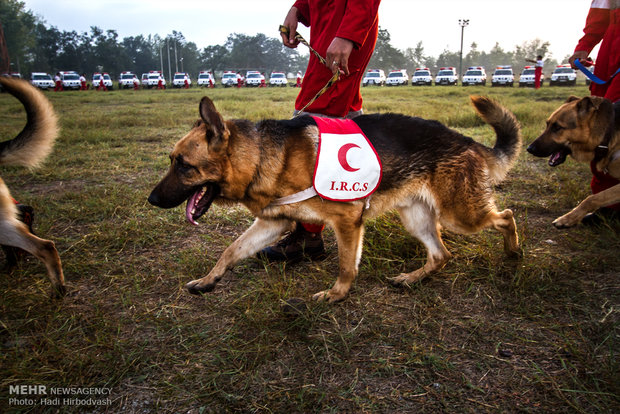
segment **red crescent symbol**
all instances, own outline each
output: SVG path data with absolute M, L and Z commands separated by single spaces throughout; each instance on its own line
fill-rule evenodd
M 360 148 L 358 145 L 351 143 L 343 145 L 339 150 L 338 153 L 338 159 L 340 163 L 343 168 L 344 169 L 349 172 L 354 172 L 358 170 L 360 169 L 358 168 L 354 168 L 349 165 L 347 161 L 347 155 L 348 151 L 352 148 Z

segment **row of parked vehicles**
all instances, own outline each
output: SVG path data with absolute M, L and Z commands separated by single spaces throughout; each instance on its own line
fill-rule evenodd
M 247 71 L 245 78 L 240 72 L 230 71 L 225 71 L 222 76 L 221 81 L 221 85 L 225 87 L 236 87 L 240 86 L 253 87 L 271 86 L 276 87 L 285 87 L 289 85 L 288 79 L 285 73 L 276 71 L 272 72 L 268 81 L 267 80 L 264 74 L 258 71 Z
M 390 71 L 386 77 L 383 70 L 375 69 L 368 70 L 362 82 L 363 86 L 375 85 L 400 86 L 411 84 L 412 86 L 423 85 L 438 85 L 456 85 L 460 82 L 456 67 L 440 67 L 434 79 L 429 68 L 417 68 L 412 76 L 408 76 L 407 71 L 403 69 Z M 576 85 L 577 73 L 567 64 L 557 66 L 548 81 L 549 86 L 562 85 Z M 461 79 L 461 86 L 487 85 L 487 79 L 486 69 L 481 66 L 472 66 L 467 69 Z M 497 66 L 491 77 L 491 86 L 514 86 L 515 80 L 515 75 L 511 66 Z M 519 87 L 535 86 L 535 66 L 525 66 L 519 76 L 518 83 Z M 543 72 L 541 76 L 541 85 L 543 84 L 545 77 Z
M 264 74 L 258 71 L 247 71 L 244 77 L 240 72 L 232 71 L 225 71 L 220 80 L 220 85 L 225 87 L 240 86 L 254 87 L 269 86 L 277 86 L 284 87 L 288 86 L 289 82 L 285 73 L 274 71 L 267 82 Z M 128 71 L 121 72 L 118 81 L 118 89 L 141 88 L 166 88 L 166 80 L 161 71 L 154 70 L 141 74 L 140 78 L 132 72 Z M 85 76 L 73 71 L 61 71 L 56 74 L 62 85 L 63 89 L 74 90 L 82 89 Z M 30 81 L 33 85 L 43 89 L 52 89 L 56 88 L 55 77 L 45 72 L 32 72 Z M 114 83 L 110 74 L 95 72 L 90 80 L 92 88 L 98 88 L 101 82 L 109 89 L 114 89 Z M 176 72 L 172 80 L 172 87 L 179 88 L 187 88 L 195 85 L 187 72 Z M 211 71 L 200 71 L 196 80 L 196 85 L 200 87 L 213 87 L 217 85 L 214 75 Z M 17 77 L 22 77 L 18 74 L 11 74 Z
M 429 68 L 417 68 L 411 78 L 404 69 L 390 71 L 386 77 L 384 70 L 376 69 L 368 70 L 362 82 L 363 86 L 375 85 L 379 86 L 426 85 L 458 85 L 459 77 L 455 67 L 440 67 L 434 78 Z M 301 73 L 297 75 L 297 83 L 289 83 L 285 72 L 273 71 L 267 81 L 264 74 L 258 71 L 247 71 L 245 76 L 236 71 L 224 71 L 219 84 L 224 87 L 298 86 L 301 82 Z M 535 86 L 535 66 L 525 66 L 519 76 L 518 82 L 511 66 L 497 66 L 491 77 L 491 86 L 513 86 L 517 81 L 519 87 Z M 161 71 L 153 71 L 141 74 L 140 78 L 131 71 L 121 72 L 118 79 L 118 89 L 140 88 L 166 88 L 166 80 Z M 568 64 L 558 65 L 546 83 L 550 85 L 576 85 L 577 73 Z M 487 76 L 485 68 L 481 66 L 472 66 L 467 69 L 460 80 L 462 86 L 487 85 Z M 62 71 L 57 74 L 60 79 L 63 89 L 78 90 L 84 87 L 85 75 L 81 75 L 74 71 Z M 53 75 L 42 72 L 32 72 L 31 83 L 42 89 L 52 89 L 56 87 Z M 102 81 L 107 89 L 114 89 L 114 83 L 110 74 L 95 72 L 90 80 L 92 88 L 98 88 Z M 180 88 L 188 88 L 195 85 L 187 72 L 175 72 L 171 87 Z M 215 87 L 217 84 L 212 71 L 200 71 L 195 84 L 200 87 Z M 544 72 L 541 76 L 541 85 L 546 82 Z

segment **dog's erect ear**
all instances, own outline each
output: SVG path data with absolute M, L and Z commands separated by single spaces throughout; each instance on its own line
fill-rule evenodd
M 573 95 L 566 99 L 565 103 L 569 103 L 574 101 L 577 100 L 582 99 L 576 96 Z
M 229 131 L 224 121 L 211 100 L 206 96 L 201 99 L 199 108 L 200 116 L 207 126 L 207 141 L 216 148 L 227 140 L 229 135 Z
M 585 97 L 580 100 L 579 101 L 576 106 L 577 110 L 580 115 L 586 115 L 590 112 L 595 109 L 595 105 L 594 107 L 593 102 L 589 97 Z
M 592 111 L 596 111 L 600 110 L 602 105 L 606 109 L 606 100 L 598 97 L 592 97 L 588 96 L 581 99 L 577 104 L 577 109 L 580 114 L 586 115 Z

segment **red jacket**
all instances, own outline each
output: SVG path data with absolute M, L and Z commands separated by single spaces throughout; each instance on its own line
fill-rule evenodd
M 620 0 L 593 0 L 587 17 L 583 36 L 576 46 L 575 51 L 585 51 L 589 53 L 600 41 L 601 43 L 594 70 L 594 74 L 601 79 L 606 80 L 620 67 Z M 620 74 L 610 84 L 602 85 L 591 83 L 590 87 L 592 95 L 605 97 L 613 102 L 620 100 Z
M 321 56 L 325 57 L 326 52 L 334 37 L 341 37 L 352 41 L 354 45 L 348 64 L 350 75 L 344 76 L 307 108 L 306 112 L 316 113 L 344 118 L 349 111 L 359 111 L 362 107 L 362 100 L 360 86 L 366 67 L 374 50 L 378 33 L 378 9 L 380 0 L 297 0 L 294 5 L 299 11 L 301 23 L 310 27 L 310 44 Z M 303 84 L 294 107 L 299 110 L 305 106 L 328 81 L 332 76 L 331 70 L 324 65 L 311 53 Z

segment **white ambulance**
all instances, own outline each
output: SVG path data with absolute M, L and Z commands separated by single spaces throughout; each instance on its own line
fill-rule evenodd
M 438 72 L 435 79 L 435 85 L 458 85 L 458 76 L 455 67 L 441 67 Z
M 559 85 L 563 85 L 574 86 L 576 83 L 576 79 L 577 77 L 576 72 L 568 63 L 563 65 L 558 65 L 555 69 L 551 77 L 549 84 L 551 86 Z
M 428 86 L 432 85 L 432 76 L 431 72 L 429 68 L 417 68 L 412 76 L 411 81 L 412 86 L 421 85 L 428 85 Z
M 486 85 L 487 76 L 484 67 L 480 66 L 475 66 L 473 67 L 469 67 L 464 75 L 462 79 L 462 86 L 471 85 L 469 86 L 482 85 L 482 86 Z
M 118 82 L 119 82 L 119 89 L 123 89 L 134 88 L 134 81 L 137 80 L 137 76 L 132 72 L 128 71 L 123 71 L 120 75 Z
M 47 89 L 54 88 L 55 84 L 51 75 L 47 73 L 41 72 L 31 72 L 31 78 L 30 83 L 37 88 L 46 90 Z
M 369 69 L 365 75 L 362 81 L 362 86 L 375 85 L 380 86 L 384 85 L 386 81 L 386 77 L 384 71 L 380 69 Z
M 161 79 L 161 81 L 163 86 L 165 87 L 166 85 L 166 81 L 161 71 L 149 71 L 147 82 L 147 87 L 150 88 L 158 87 L 158 85 Z
M 271 73 L 269 81 L 269 85 L 272 86 L 279 86 L 284 87 L 288 86 L 288 81 L 284 72 L 275 72 L 275 71 Z
M 72 89 L 79 90 L 81 86 L 80 77 L 78 73 L 74 71 L 60 71 L 60 76 L 63 88 L 64 89 Z
M 246 75 L 245 86 L 260 87 L 263 83 L 264 85 L 265 77 L 258 71 L 247 71 Z
M 409 84 L 409 78 L 407 73 L 405 69 L 399 70 L 393 70 L 389 73 L 385 82 L 386 86 L 403 86 Z
M 525 66 L 519 77 L 519 87 L 535 87 L 535 66 Z M 541 77 L 540 84 L 542 86 L 544 82 L 544 73 L 541 73 Z
M 237 72 L 231 71 L 225 71 L 222 76 L 221 81 L 222 85 L 225 87 L 237 86 L 238 82 L 242 81 L 241 74 L 240 76 Z
M 113 83 L 111 78 L 108 73 L 102 73 L 94 72 L 92 80 L 92 84 L 93 88 L 95 88 L 99 87 L 101 81 L 103 81 L 103 85 L 105 85 L 105 87 L 109 89 L 113 89 Z
M 173 87 L 178 88 L 184 88 L 186 82 L 189 87 L 191 87 L 192 83 L 191 79 L 187 73 L 183 72 L 176 72 L 173 79 L 172 84 Z
M 514 84 L 514 74 L 511 66 L 505 65 L 503 66 L 498 66 L 495 70 L 492 76 L 492 87 L 499 86 L 508 86 L 512 87 Z
M 215 80 L 213 74 L 209 71 L 200 71 L 198 77 L 197 81 L 197 85 L 200 87 L 209 87 L 211 86 L 215 87 Z

